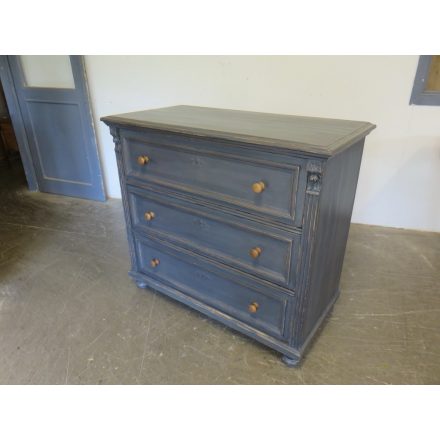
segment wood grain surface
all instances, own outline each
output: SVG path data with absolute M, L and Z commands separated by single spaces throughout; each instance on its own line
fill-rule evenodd
M 115 125 L 155 129 L 195 136 L 205 136 L 218 139 L 283 148 L 326 157 L 331 156 L 362 138 L 375 128 L 373 124 L 366 122 L 275 114 L 190 106 L 181 105 L 109 116 L 100 119 L 106 123 Z

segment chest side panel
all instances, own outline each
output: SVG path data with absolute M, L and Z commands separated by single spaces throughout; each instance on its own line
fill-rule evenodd
M 322 187 L 320 192 L 316 220 L 316 225 L 313 238 L 311 263 L 307 272 L 308 280 L 305 303 L 301 318 L 302 322 L 300 334 L 296 335 L 298 345 L 304 343 L 325 311 L 333 302 L 339 293 L 339 285 L 356 190 L 363 149 L 364 139 L 342 153 L 329 160 L 325 165 L 322 177 Z

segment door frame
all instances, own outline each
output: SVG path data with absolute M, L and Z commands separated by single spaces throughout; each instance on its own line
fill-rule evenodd
M 7 55 L 0 55 L 0 77 L 8 108 L 9 113 L 15 134 L 22 162 L 28 185 L 29 190 L 34 191 L 38 191 L 39 189 L 38 183 L 30 150 L 28 138 L 26 132 L 24 123 L 18 101 L 18 99 L 13 80 L 12 73 Z
M 16 86 L 17 77 L 15 81 L 11 64 L 13 62 L 12 57 L 18 57 L 18 55 L 0 55 L 0 79 L 3 88 L 10 117 L 15 134 L 29 190 L 32 191 L 40 191 L 41 189 L 39 185 L 33 156 L 31 152 L 30 144 L 21 108 L 20 107 Z M 104 181 L 99 150 L 89 92 L 89 88 L 85 63 L 84 56 L 80 55 L 70 56 L 70 61 L 74 58 L 80 61 L 72 64 L 72 70 L 75 80 L 75 87 L 80 94 L 82 111 L 89 111 L 90 126 L 87 126 L 87 131 L 86 135 L 94 139 L 92 142 L 96 148 L 97 164 L 99 172 L 101 194 L 99 198 L 91 198 L 94 200 L 105 201 L 107 197 Z

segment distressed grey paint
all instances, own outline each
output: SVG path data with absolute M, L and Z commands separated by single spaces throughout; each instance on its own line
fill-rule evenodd
M 115 142 L 132 266 L 130 274 L 139 286 L 156 289 L 283 353 L 287 365 L 296 365 L 337 298 L 339 291 L 339 283 L 365 136 L 375 127 L 371 124 L 289 116 L 280 116 L 221 110 L 179 107 L 136 113 L 131 121 L 128 115 L 102 118 L 109 126 Z M 259 238 L 267 241 L 262 246 L 265 260 L 250 262 L 246 249 L 255 246 Z M 251 184 L 264 179 L 276 201 L 252 193 Z M 142 213 L 149 210 L 158 212 L 152 223 L 142 221 Z M 137 156 L 145 154 L 151 159 L 148 165 L 141 166 L 136 163 Z M 288 255 L 281 243 L 293 239 L 292 252 Z M 260 306 L 255 314 L 248 313 L 247 306 L 256 301 Z M 276 145 L 276 129 L 284 129 L 280 146 Z M 156 258 L 161 261 L 157 267 L 150 267 L 150 261 Z M 289 188 L 283 176 L 286 172 L 291 176 Z M 228 127 L 236 127 L 234 132 L 221 131 Z M 152 127 L 160 115 L 160 127 Z M 245 128 L 241 129 L 237 121 L 244 121 Z M 250 133 L 254 122 L 255 132 Z
M 223 212 L 216 212 L 199 205 L 195 210 L 193 204 L 177 198 L 155 192 L 153 188 L 146 190 L 141 190 L 135 187 L 128 186 L 129 202 L 133 227 L 138 231 L 174 242 L 185 248 L 215 259 L 220 256 L 222 261 L 228 261 L 229 265 L 237 267 L 251 274 L 256 274 L 283 286 L 294 288 L 296 280 L 295 266 L 298 252 L 300 234 L 288 232 L 267 226 L 263 230 L 250 221 L 246 224 L 242 222 L 238 223 L 233 215 Z M 265 249 L 257 261 L 251 258 L 248 253 L 250 248 L 256 246 Z M 149 222 L 145 220 L 144 213 L 150 211 L 155 212 L 155 218 Z

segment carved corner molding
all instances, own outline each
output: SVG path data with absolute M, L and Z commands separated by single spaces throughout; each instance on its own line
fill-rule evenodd
M 115 145 L 115 152 L 118 153 L 121 151 L 121 140 L 119 130 L 118 128 L 110 126 L 110 132 L 113 138 L 113 141 Z
M 320 193 L 322 185 L 322 163 L 309 163 L 307 167 L 307 181 L 306 192 L 309 194 L 317 195 Z

